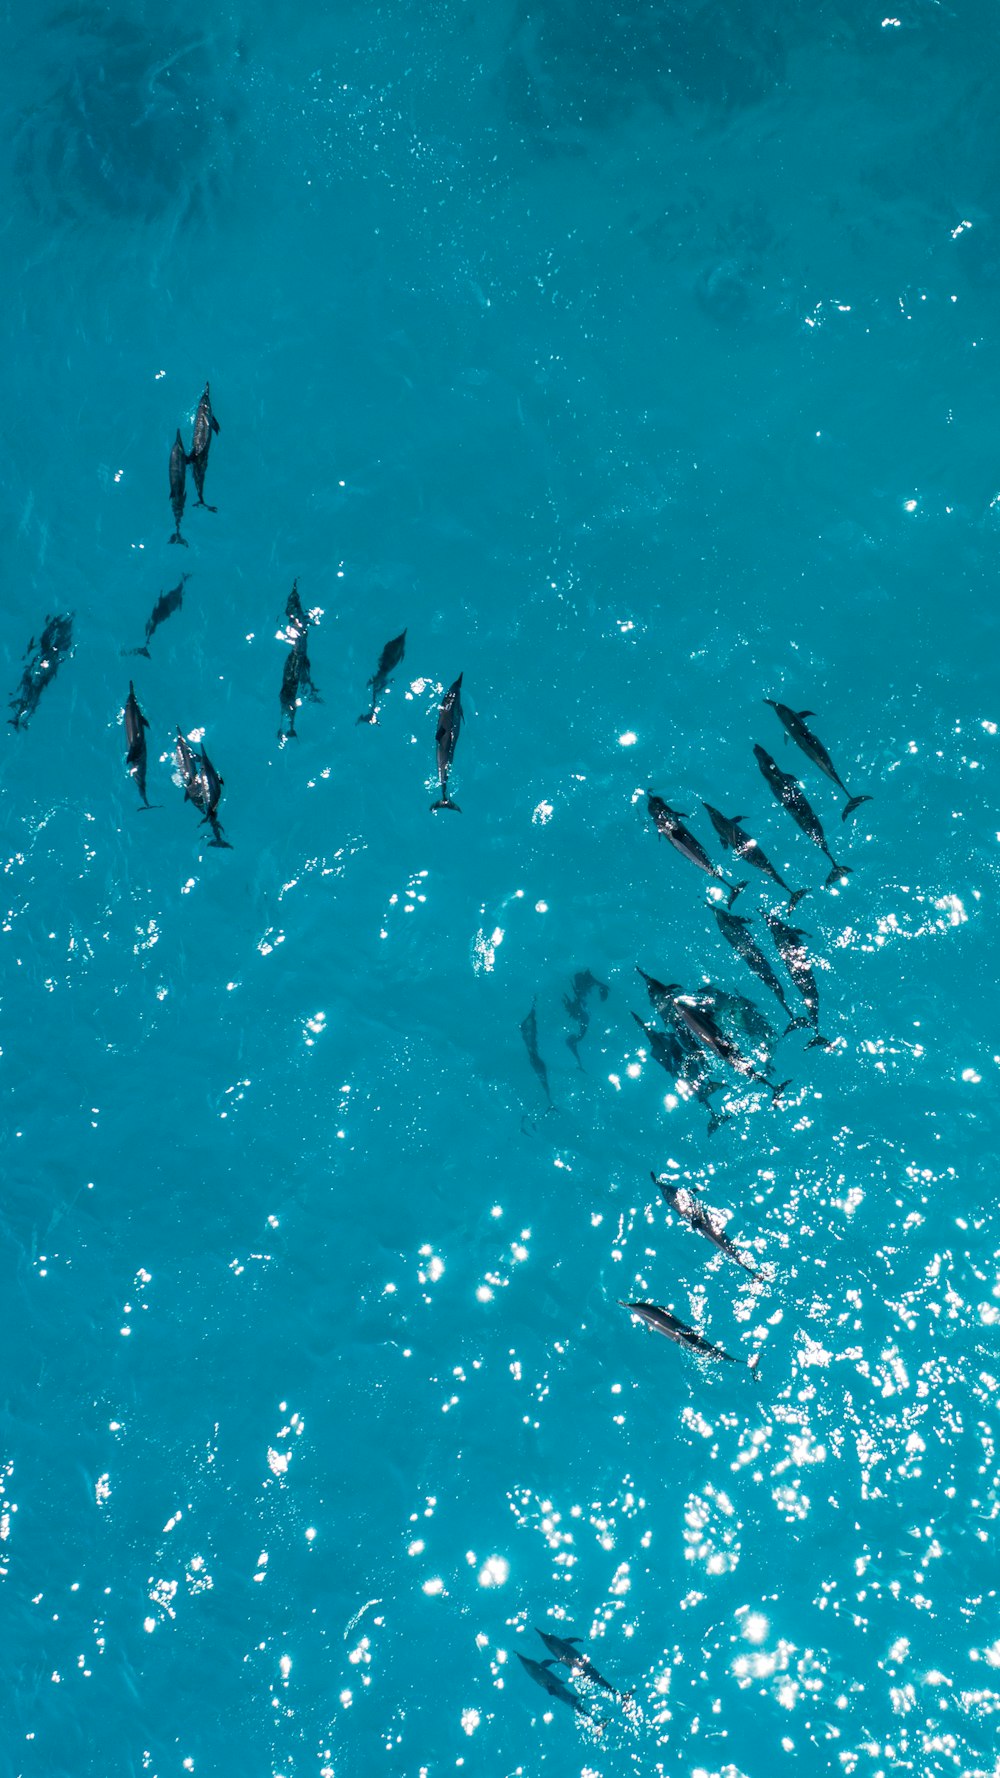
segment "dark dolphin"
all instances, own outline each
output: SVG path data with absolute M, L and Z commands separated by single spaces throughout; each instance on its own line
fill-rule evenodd
M 631 1692 L 623 1693 L 604 1678 L 585 1652 L 580 1649 L 579 1645 L 582 1639 L 578 1637 L 563 1638 L 550 1632 L 542 1631 L 536 1627 L 536 1631 L 550 1655 L 557 1662 L 571 1669 L 574 1674 L 579 1674 L 614 1696 L 626 1700 L 633 1696 Z
M 609 987 L 597 979 L 588 969 L 574 975 L 571 985 L 572 997 L 563 995 L 563 1005 L 568 1015 L 577 1021 L 578 1029 L 565 1040 L 580 1067 L 579 1047 L 589 1027 L 590 1015 L 588 1001 L 594 991 L 598 991 L 601 1002 L 607 1002 Z
M 517 1657 L 528 1674 L 548 1695 L 567 1704 L 577 1713 L 591 1721 L 598 1727 L 602 1726 L 599 1721 L 585 1705 L 577 1693 L 564 1683 L 552 1670 L 555 1664 L 552 1660 L 540 1663 L 518 1653 Z
M 185 583 L 191 575 L 184 572 L 178 585 L 169 591 L 160 594 L 145 626 L 145 642 L 143 646 L 122 652 L 128 656 L 142 656 L 149 659 L 149 644 L 155 632 L 173 613 L 181 608 Z
M 175 530 L 168 542 L 187 546 L 187 542 L 180 533 L 180 526 L 184 511 L 186 498 L 186 457 L 180 431 L 178 428 L 169 459 L 169 496 L 175 522 Z
M 748 1361 L 736 1358 L 719 1346 L 709 1341 L 696 1330 L 685 1323 L 664 1307 L 652 1304 L 619 1301 L 619 1306 L 624 1307 L 654 1331 L 660 1333 L 701 1357 L 745 1365 L 757 1381 L 757 1354 Z
M 459 806 L 447 796 L 447 786 L 462 723 L 464 718 L 461 699 L 462 673 L 445 694 L 440 705 L 436 733 L 436 754 L 441 796 L 431 805 L 431 812 L 443 809 L 461 812 Z
M 217 507 L 206 504 L 203 493 L 212 435 L 220 432 L 219 424 L 212 410 L 209 385 L 207 381 L 199 402 L 194 425 L 192 449 L 185 462 L 191 466 L 198 497 L 195 505 L 204 507 L 213 513 L 217 512 Z
M 9 706 L 14 712 L 8 723 L 17 729 L 26 727 L 28 719 L 34 715 L 43 692 L 55 677 L 62 663 L 71 654 L 73 641 L 73 613 L 48 615 L 36 649 L 33 636 L 29 641 L 24 658 L 27 663 L 22 673 L 20 685 L 9 701 Z
M 807 800 L 801 785 L 792 775 L 783 773 L 763 747 L 755 745 L 753 751 L 762 774 L 776 799 L 790 814 L 800 828 L 825 855 L 832 867 L 826 879 L 827 886 L 850 872 L 850 868 L 838 863 L 830 852 L 822 826 Z
M 786 1000 L 782 986 L 767 958 L 754 941 L 749 929 L 749 920 L 742 916 L 735 916 L 726 910 L 718 907 L 713 910 L 722 935 L 762 983 L 773 992 L 789 1018 L 793 1016 Z
M 773 709 L 789 735 L 813 763 L 849 798 L 842 812 L 843 821 L 859 806 L 872 799 L 869 795 L 852 796 L 840 778 L 825 747 L 806 725 L 805 718 L 816 714 L 809 710 L 795 711 L 788 706 L 766 698 L 764 702 Z
M 802 929 L 790 927 L 775 917 L 765 913 L 763 917 L 778 951 L 797 989 L 806 1005 L 808 1018 L 793 1019 L 787 1029 L 790 1031 L 812 1025 L 816 1033 L 806 1047 L 831 1047 L 831 1041 L 821 1035 L 818 1028 L 819 1014 L 819 997 L 817 983 L 808 959 L 808 953 L 801 940 L 809 935 Z
M 763 1276 L 759 1269 L 725 1234 L 723 1225 L 714 1219 L 712 1211 L 702 1204 L 692 1191 L 673 1182 L 665 1175 L 657 1175 L 651 1172 L 651 1178 L 670 1208 L 698 1232 L 707 1238 L 727 1257 L 755 1277 Z
M 209 845 L 223 849 L 232 849 L 230 843 L 223 838 L 223 831 L 217 817 L 224 781 L 217 773 L 204 748 L 196 754 L 178 726 L 175 744 L 175 762 L 186 799 L 202 812 L 204 823 L 212 826 L 213 838 Z
M 536 1003 L 533 1001 L 530 1011 L 520 1023 L 519 1029 L 526 1048 L 531 1066 L 543 1089 L 550 1108 L 553 1106 L 548 1078 L 547 1067 L 538 1050 L 538 1033 Z
M 381 652 L 375 672 L 368 684 L 372 694 L 370 711 L 363 713 L 356 718 L 357 723 L 376 724 L 380 698 L 386 689 L 393 673 L 404 657 L 407 632 L 405 628 L 401 634 L 387 642 Z
M 729 906 L 747 885 L 745 881 L 732 884 L 712 861 L 701 844 L 683 824 L 686 817 L 671 808 L 650 789 L 648 793 L 648 813 L 653 820 L 659 835 L 666 838 L 680 853 L 707 874 L 726 884 L 729 891 Z
M 757 841 L 740 826 L 743 816 L 727 818 L 711 805 L 703 803 L 724 848 L 732 851 L 739 858 L 751 864 L 766 875 L 789 895 L 789 912 L 809 892 L 806 888 L 793 891 L 784 881 Z
M 704 1106 L 710 1116 L 707 1131 L 710 1136 L 727 1121 L 730 1113 L 717 1113 L 711 1102 L 712 1095 L 723 1090 L 722 1084 L 711 1077 L 706 1068 L 704 1052 L 689 1033 L 685 1032 L 683 1040 L 677 1028 L 662 1033 L 645 1022 L 633 1011 L 631 1017 L 646 1036 L 651 1057 L 682 1090 L 682 1095 L 691 1096 Z
M 789 1084 L 787 1080 L 777 1084 L 758 1072 L 748 1058 L 744 1057 L 735 1043 L 722 1032 L 710 1010 L 698 1005 L 696 997 L 684 996 L 678 984 L 668 984 L 665 989 L 670 996 L 675 1021 L 682 1021 L 698 1040 L 743 1077 L 769 1089 L 774 1103 L 779 1100 L 784 1088 Z
M 286 603 L 284 637 L 292 644 L 284 666 L 279 698 L 280 707 L 289 724 L 287 731 L 278 728 L 279 738 L 296 738 L 295 718 L 297 709 L 305 700 L 322 703 L 322 698 L 312 678 L 311 665 L 308 650 L 308 634 L 311 624 L 310 616 L 302 606 L 296 578 Z
M 147 771 L 147 751 L 146 732 L 148 722 L 138 703 L 133 682 L 130 681 L 129 694 L 124 709 L 123 716 L 127 745 L 126 764 L 142 799 L 141 811 L 157 807 L 148 803 L 146 787 Z

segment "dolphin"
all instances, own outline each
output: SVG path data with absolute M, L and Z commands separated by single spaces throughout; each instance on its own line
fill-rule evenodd
M 729 891 L 729 907 L 747 885 L 746 881 L 731 884 L 723 873 L 710 859 L 700 843 L 683 824 L 687 817 L 672 809 L 650 789 L 648 793 L 648 813 L 653 820 L 659 835 L 667 838 L 676 849 L 704 872 L 726 884 Z
M 731 1115 L 723 1111 L 720 1115 L 711 1104 L 712 1095 L 723 1090 L 722 1083 L 713 1079 L 706 1069 L 704 1052 L 686 1030 L 683 1035 L 675 1028 L 665 1033 L 645 1023 L 634 1011 L 630 1015 L 646 1036 L 651 1057 L 668 1074 L 687 1096 L 694 1097 L 709 1112 L 708 1135 L 713 1134 Z
M 187 547 L 187 541 L 182 536 L 180 530 L 186 499 L 186 457 L 179 428 L 170 453 L 169 464 L 169 496 L 175 523 L 175 531 L 168 540 L 171 543 L 178 543 Z
M 161 592 L 145 625 L 145 640 L 143 646 L 122 652 L 127 655 L 149 657 L 149 644 L 155 631 L 182 605 L 183 591 L 187 579 L 192 575 L 184 572 L 178 585 L 166 593 Z
M 569 1705 L 577 1713 L 591 1721 L 599 1728 L 603 1726 L 598 1719 L 585 1705 L 577 1693 L 568 1686 L 551 1670 L 555 1664 L 552 1660 L 539 1662 L 518 1653 L 517 1657 L 528 1674 L 548 1695 Z
M 588 969 L 575 974 L 571 984 L 573 998 L 563 995 L 563 1005 L 568 1015 L 577 1021 L 578 1030 L 565 1039 L 579 1066 L 582 1070 L 579 1054 L 579 1047 L 589 1027 L 590 1011 L 587 1002 L 596 989 L 602 1003 L 608 1001 L 609 987 L 597 979 Z
M 546 1065 L 538 1050 L 538 1034 L 536 1004 L 534 1000 L 530 1011 L 521 1022 L 519 1028 L 528 1053 L 530 1064 L 544 1091 L 550 1108 L 553 1107 Z
M 402 633 L 386 643 L 381 652 L 374 675 L 368 682 L 372 695 L 370 711 L 363 713 L 356 718 L 357 723 L 376 724 L 380 697 L 387 687 L 393 673 L 404 657 L 407 632 L 405 628 Z
M 767 958 L 754 941 L 749 929 L 749 920 L 742 916 L 735 916 L 726 910 L 718 907 L 713 910 L 722 935 L 763 984 L 773 992 L 789 1019 L 792 1014 L 785 997 L 783 988 Z
M 723 1254 L 755 1277 L 763 1276 L 758 1267 L 739 1250 L 724 1232 L 724 1227 L 714 1220 L 714 1213 L 701 1203 L 691 1190 L 675 1184 L 665 1175 L 657 1175 L 651 1172 L 651 1178 L 668 1205 L 672 1209 L 694 1229 L 714 1244 Z
M 758 1354 L 754 1354 L 749 1361 L 736 1358 L 721 1347 L 711 1342 L 664 1307 L 645 1303 L 619 1301 L 619 1305 L 625 1308 L 654 1331 L 658 1332 L 701 1357 L 745 1365 L 757 1381 Z
M 216 771 L 203 747 L 200 754 L 194 751 L 178 726 L 175 744 L 175 759 L 179 781 L 184 790 L 185 800 L 190 802 L 203 813 L 203 824 L 210 824 L 214 833 L 210 846 L 232 850 L 230 843 L 223 838 L 223 831 L 216 817 L 224 782 Z
M 727 818 L 711 805 L 703 803 L 724 848 L 733 851 L 737 857 L 755 866 L 789 894 L 789 912 L 808 893 L 808 889 L 791 890 L 781 877 L 758 843 L 740 826 L 743 816 Z
M 311 621 L 309 614 L 303 609 L 298 591 L 296 578 L 286 603 L 284 638 L 292 644 L 284 665 L 279 698 L 280 707 L 289 724 L 287 731 L 279 729 L 279 738 L 296 738 L 295 719 L 296 712 L 303 701 L 323 702 L 312 678 L 307 639 Z
M 436 753 L 440 787 L 440 796 L 431 806 L 431 812 L 443 809 L 461 812 L 459 806 L 447 796 L 447 786 L 462 723 L 464 716 L 461 699 L 462 673 L 445 694 L 440 705 L 436 733 Z
M 786 705 L 766 698 L 764 702 L 773 709 L 789 735 L 807 756 L 849 799 L 840 817 L 844 820 L 860 805 L 872 799 L 869 795 L 852 796 L 837 773 L 827 750 L 807 726 L 805 718 L 816 714 L 809 710 L 795 711 Z
M 818 987 L 802 939 L 809 936 L 801 929 L 788 926 L 775 917 L 765 913 L 763 917 L 778 951 L 807 1008 L 808 1018 L 793 1019 L 786 1030 L 790 1031 L 811 1025 L 817 1032 L 806 1047 L 831 1047 L 830 1040 L 820 1035 L 818 1027 L 819 1013 Z
M 777 1102 L 789 1081 L 777 1084 L 755 1070 L 752 1063 L 720 1029 L 710 1010 L 698 1005 L 694 998 L 683 996 L 679 984 L 667 984 L 666 991 L 671 998 L 674 1020 L 683 1022 L 696 1038 L 743 1077 L 765 1087 L 771 1092 L 773 1102 Z
M 212 409 L 209 385 L 207 381 L 196 412 L 191 453 L 186 458 L 186 463 L 191 466 L 198 498 L 195 504 L 215 513 L 218 509 L 205 503 L 203 493 L 212 435 L 219 433 L 220 427 Z
M 123 714 L 127 745 L 126 762 L 130 774 L 134 780 L 142 800 L 140 812 L 156 807 L 149 804 L 146 789 L 147 765 L 147 751 L 146 732 L 148 722 L 138 703 L 133 682 L 130 681 L 129 693 Z
M 807 800 L 801 785 L 794 777 L 781 771 L 772 757 L 760 745 L 755 745 L 753 751 L 761 772 L 777 801 L 789 812 L 800 828 L 826 856 L 832 867 L 826 879 L 826 887 L 850 872 L 850 868 L 837 863 L 828 847 L 822 826 Z
M 581 1675 L 614 1696 L 626 1700 L 632 1697 L 632 1692 L 623 1693 L 602 1676 L 584 1651 L 580 1650 L 579 1645 L 582 1639 L 578 1637 L 563 1638 L 550 1632 L 542 1631 L 536 1627 L 536 1632 L 555 1661 L 571 1669 L 574 1675 Z
M 26 728 L 28 719 L 34 715 L 43 692 L 55 677 L 63 661 L 72 651 L 74 613 L 47 615 L 37 648 L 32 636 L 23 657 L 27 661 L 18 690 L 11 697 L 9 706 L 14 713 L 8 723 L 17 729 Z

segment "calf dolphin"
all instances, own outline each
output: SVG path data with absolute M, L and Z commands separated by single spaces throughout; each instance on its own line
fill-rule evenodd
M 725 909 L 715 908 L 714 912 L 722 935 L 763 984 L 773 992 L 789 1019 L 793 1016 L 785 998 L 783 988 L 767 958 L 754 941 L 750 931 L 750 922 L 746 917 L 733 915 Z
M 789 735 L 813 763 L 849 798 L 842 812 L 843 821 L 859 806 L 872 799 L 869 795 L 852 796 L 840 778 L 825 747 L 807 726 L 805 719 L 814 714 L 811 710 L 796 711 L 784 704 L 766 698 L 764 702 L 773 709 Z
M 143 646 L 123 652 L 127 654 L 149 658 L 149 644 L 155 631 L 182 605 L 184 587 L 187 579 L 191 577 L 189 573 L 183 573 L 178 585 L 166 593 L 161 592 L 145 625 L 145 640 Z
M 568 1015 L 577 1021 L 578 1029 L 565 1040 L 575 1057 L 578 1067 L 582 1068 L 579 1055 L 579 1046 L 588 1030 L 590 1021 L 589 998 L 596 990 L 602 1003 L 608 1001 L 609 987 L 597 979 L 589 970 L 576 972 L 572 981 L 572 999 L 567 995 L 563 995 L 563 1005 Z
M 371 690 L 371 707 L 369 711 L 358 716 L 357 723 L 376 724 L 380 697 L 387 687 L 393 673 L 404 657 L 407 632 L 405 628 L 402 633 L 386 643 L 382 650 L 374 674 L 367 684 Z

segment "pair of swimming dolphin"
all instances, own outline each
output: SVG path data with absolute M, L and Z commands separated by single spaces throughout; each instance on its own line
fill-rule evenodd
M 604 1724 L 586 1706 L 576 1692 L 562 1680 L 554 1669 L 558 1664 L 567 1667 L 574 1677 L 583 1677 L 624 1702 L 632 1699 L 632 1692 L 622 1692 L 603 1677 L 588 1656 L 580 1647 L 581 1637 L 565 1638 L 535 1629 L 549 1653 L 549 1659 L 540 1662 L 518 1653 L 518 1658 L 528 1675 L 550 1696 L 569 1705 L 576 1713 L 587 1718 L 600 1730 Z
M 179 428 L 169 456 L 169 496 L 175 523 L 175 531 L 167 541 L 187 546 L 187 542 L 179 531 L 186 500 L 186 469 L 191 466 L 198 497 L 196 504 L 212 512 L 218 510 L 204 501 L 204 485 L 212 436 L 219 433 L 220 427 L 212 409 L 209 384 L 206 384 L 196 412 L 191 453 L 186 453 Z

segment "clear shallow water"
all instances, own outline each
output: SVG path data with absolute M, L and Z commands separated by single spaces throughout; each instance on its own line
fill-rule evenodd
M 741 6 L 606 13 L 550 3 L 535 11 L 340 7 L 336 19 L 164 12 L 4 21 L 7 380 L 4 660 L 10 689 L 46 611 L 75 609 L 77 650 L 4 753 L 3 1202 L 3 1770 L 10 1773 L 539 1774 L 995 1773 L 998 1696 L 995 996 L 996 772 L 996 20 L 987 7 L 779 11 L 766 33 Z M 638 1055 L 634 970 L 764 996 L 717 936 L 699 877 L 653 836 L 638 791 L 741 810 L 789 881 L 821 882 L 824 862 L 774 806 L 752 760 L 756 740 L 797 771 L 851 879 L 805 902 L 831 1053 L 781 1045 L 786 1104 L 748 1109 L 709 1140 L 698 1106 L 664 1107 L 665 1076 Z M 512 1670 L 550 1619 L 636 1697 L 597 1735 Z M 207 475 L 218 517 L 187 510 L 188 552 L 167 549 L 166 451 L 209 375 L 222 428 Z M 755 1286 L 654 1204 L 648 1172 L 673 1160 L 776 1269 Z M 298 746 L 278 747 L 279 621 L 293 576 L 322 618 L 310 651 L 325 703 L 302 711 Z M 224 779 L 229 853 L 210 852 L 160 760 L 176 724 L 201 729 Z M 615 1304 L 633 1294 L 668 1303 L 734 1352 L 762 1349 L 759 1388 L 647 1337 Z M 836 797 L 781 740 L 764 695 L 811 707 L 846 781 L 875 795 L 845 835 Z M 429 819 L 435 706 L 462 670 L 468 719 L 455 766 L 462 817 Z M 136 818 L 118 721 L 131 669 L 151 721 L 150 815 Z M 407 624 L 407 657 L 377 729 L 355 727 L 379 648 Z M 611 986 L 573 1063 L 561 998 L 584 967 Z M 181 567 L 194 576 L 147 662 L 120 659 Z M 557 1112 L 548 1118 L 517 1028 L 534 999 Z M 755 883 L 737 909 L 775 905 Z

